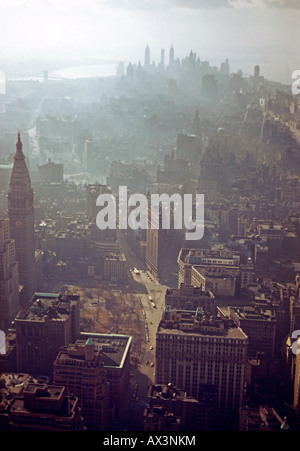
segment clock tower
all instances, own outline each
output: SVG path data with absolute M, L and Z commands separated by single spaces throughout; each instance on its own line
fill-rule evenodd
M 16 145 L 16 150 L 14 158 L 14 162 L 10 180 L 8 196 L 8 215 L 10 223 L 10 230 L 11 238 L 15 240 L 16 258 L 19 268 L 19 280 L 20 284 L 23 288 L 21 295 L 22 300 L 28 303 L 36 288 L 35 248 L 34 233 L 34 196 L 30 177 L 22 148 L 20 133 L 18 133 L 18 139 Z

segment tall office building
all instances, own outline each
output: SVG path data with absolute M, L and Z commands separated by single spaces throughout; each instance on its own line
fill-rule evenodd
M 52 377 L 53 372 L 53 364 L 61 346 L 65 346 L 77 339 L 80 333 L 80 319 L 79 296 L 73 295 L 66 295 L 51 293 L 35 293 L 30 302 L 29 308 L 20 311 L 15 320 L 16 335 L 17 365 L 18 371 L 30 373 L 35 376 L 44 375 Z
M 165 50 L 163 49 L 161 49 L 161 54 L 160 65 L 161 69 L 164 69 L 165 67 Z
M 11 324 L 18 312 L 20 307 L 19 296 L 19 287 L 18 264 L 15 257 L 15 242 L 10 238 L 9 221 L 8 219 L 0 219 L 0 330 L 7 330 Z
M 130 352 L 132 340 L 132 337 L 128 335 L 114 334 L 103 334 L 84 332 L 80 332 L 80 340 L 88 341 L 88 338 L 92 340 L 95 347 L 96 351 L 101 353 L 101 357 L 108 382 L 110 386 L 110 402 L 111 418 L 114 420 L 118 418 L 123 405 L 123 401 L 126 396 L 130 382 Z
M 22 143 L 20 137 L 20 133 L 18 133 L 18 140 L 16 144 L 16 152 L 14 158 L 14 162 L 10 180 L 8 196 L 8 215 L 10 222 L 10 230 L 11 238 L 15 241 L 16 257 L 19 267 L 19 283 L 23 286 L 22 297 L 28 303 L 36 288 L 35 248 L 34 235 L 34 196 L 30 177 L 25 160 L 25 156 L 22 149 Z
M 173 384 L 177 387 L 186 391 L 188 395 L 200 400 L 204 390 L 213 389 L 215 393 L 214 400 L 215 415 L 219 429 L 223 426 L 233 428 L 237 426 L 238 412 L 243 400 L 245 373 L 247 358 L 247 337 L 241 329 L 218 317 L 214 317 L 204 313 L 200 308 L 195 311 L 176 310 L 166 309 L 157 331 L 156 340 L 156 384 Z M 226 419 L 233 420 L 230 425 L 226 424 Z
M 106 378 L 101 352 L 95 345 L 92 338 L 85 340 L 78 340 L 66 347 L 62 348 L 58 355 L 54 365 L 54 380 L 57 385 L 66 385 L 67 391 L 79 397 L 83 415 L 88 430 L 108 430 L 110 415 L 109 403 L 110 401 L 109 384 Z
M 163 278 L 167 248 L 169 236 L 169 230 L 163 228 L 163 214 L 161 206 L 158 211 L 149 207 L 148 220 L 148 227 L 146 233 L 146 264 L 147 268 L 158 280 Z
M 173 66 L 175 59 L 174 47 L 172 45 L 169 52 L 169 65 L 170 67 Z
M 147 44 L 145 51 L 145 68 L 149 68 L 150 66 L 150 49 L 148 45 Z

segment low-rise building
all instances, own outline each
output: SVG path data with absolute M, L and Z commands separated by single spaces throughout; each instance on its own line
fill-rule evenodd
M 181 284 L 180 288 L 178 289 L 167 288 L 165 296 L 165 305 L 173 309 L 191 310 L 195 310 L 199 307 L 202 307 L 206 312 L 214 313 L 215 309 L 215 298 L 212 292 L 203 290 L 201 286 L 186 286 L 185 284 Z
M 204 423 L 202 415 L 202 405 L 195 398 L 188 396 L 185 390 L 179 389 L 170 383 L 166 385 L 161 384 L 149 386 L 147 401 L 148 400 L 149 407 L 144 414 L 144 422 L 146 430 L 154 430 L 148 427 L 153 424 L 155 413 L 157 418 L 161 418 L 162 414 L 164 418 L 172 418 L 178 420 L 175 424 L 178 424 L 180 430 L 201 430 L 201 427 Z M 174 421 L 171 422 L 172 426 L 174 427 Z
M 44 381 L 40 381 L 33 378 L 30 374 L 24 373 L 2 373 L 0 377 L 0 429 L 8 431 L 84 431 L 82 412 L 79 406 L 78 398 L 66 392 L 65 386 L 49 385 Z

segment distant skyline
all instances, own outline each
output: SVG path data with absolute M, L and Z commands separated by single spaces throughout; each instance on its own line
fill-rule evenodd
M 33 58 L 48 59 L 79 56 L 83 56 L 144 63 L 144 48 L 149 45 L 151 52 L 151 61 L 159 62 L 161 48 L 165 49 L 165 59 L 167 64 L 169 50 L 172 44 L 175 50 L 175 57 L 182 58 L 188 55 L 191 50 L 197 53 L 201 60 L 208 60 L 213 65 L 219 65 L 228 57 L 232 72 L 242 69 L 244 73 L 253 73 L 254 64 L 260 64 L 262 74 L 270 79 L 291 83 L 291 75 L 293 71 L 300 68 L 300 58 L 298 54 L 300 11 L 300 0 L 10 0 L 0 2 L 1 57 L 0 61 Z

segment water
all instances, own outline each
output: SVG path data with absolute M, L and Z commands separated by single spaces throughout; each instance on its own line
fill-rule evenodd
M 244 76 L 253 75 L 255 65 L 259 64 L 263 76 L 269 80 L 278 81 L 282 83 L 291 84 L 291 75 L 294 70 L 299 68 L 296 58 L 289 55 L 281 55 L 280 58 L 264 57 L 260 55 L 254 56 L 250 51 L 250 55 L 246 54 L 245 55 L 237 54 L 229 55 L 229 63 L 232 74 L 242 69 Z M 56 80 L 69 79 L 73 80 L 83 78 L 93 78 L 97 77 L 102 78 L 116 76 L 119 61 L 113 60 L 95 64 L 80 64 L 49 71 L 48 76 L 49 80 Z M 224 56 L 211 55 L 206 58 L 201 58 L 201 60 L 207 59 L 211 66 L 215 66 L 219 67 L 222 61 L 224 61 Z M 26 80 L 43 81 L 43 73 L 28 76 L 8 77 L 12 80 Z
M 59 79 L 75 79 L 82 78 L 105 77 L 111 77 L 116 75 L 118 63 L 113 62 L 109 63 L 98 64 L 84 65 L 78 65 L 53 71 L 48 74 L 49 80 L 54 78 Z
M 48 80 L 57 80 L 68 79 L 73 80 L 83 78 L 90 78 L 101 77 L 99 78 L 114 77 L 117 72 L 117 68 L 119 63 L 115 62 L 108 62 L 104 63 L 81 65 L 76 65 L 64 68 L 57 69 L 53 71 L 48 71 Z M 36 81 L 43 82 L 44 78 L 44 74 L 43 73 L 39 74 L 34 74 L 26 76 L 8 77 L 9 80 L 15 80 Z

